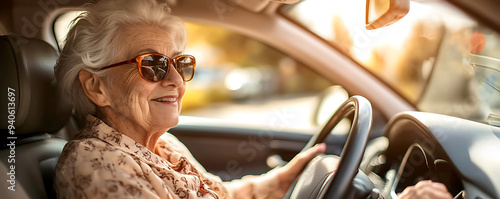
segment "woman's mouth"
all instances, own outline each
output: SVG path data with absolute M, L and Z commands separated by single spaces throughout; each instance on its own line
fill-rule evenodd
M 176 102 L 177 100 L 177 98 L 175 97 L 163 97 L 159 98 L 153 99 L 153 101 L 160 102 Z

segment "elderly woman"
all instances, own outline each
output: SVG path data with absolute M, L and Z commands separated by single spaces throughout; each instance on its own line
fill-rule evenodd
M 133 0 L 123 1 L 103 1 L 89 7 L 87 12 L 79 16 L 67 36 L 66 43 L 55 69 L 58 81 L 62 87 L 70 96 L 74 104 L 77 118 L 84 128 L 77 138 L 67 144 L 57 166 L 55 183 L 59 198 L 247 198 L 281 198 L 291 182 L 307 161 L 317 153 L 324 151 L 324 145 L 318 146 L 298 156 L 286 166 L 258 177 L 248 177 L 229 183 L 223 183 L 220 178 L 210 174 L 194 159 L 185 146 L 172 135 L 166 132 L 178 123 L 182 99 L 186 90 L 186 82 L 193 78 L 196 63 L 194 57 L 182 53 L 186 43 L 186 31 L 182 22 L 179 18 L 169 15 L 168 5 L 152 0 Z
M 193 78 L 196 62 L 193 56 L 183 54 L 186 41 L 186 32 L 182 20 L 169 14 L 169 10 L 166 4 L 153 0 L 107 0 L 88 7 L 86 12 L 78 17 L 67 36 L 66 43 L 55 69 L 56 77 L 63 90 L 67 92 L 74 103 L 77 119 L 84 127 L 80 134 L 66 145 L 57 165 L 55 183 L 59 198 L 282 198 L 292 181 L 308 161 L 316 154 L 325 151 L 324 144 L 318 145 L 298 155 L 284 167 L 273 170 L 260 176 L 247 176 L 242 179 L 227 183 L 222 182 L 220 178 L 209 173 L 195 160 L 186 147 L 166 131 L 177 125 L 183 96 L 186 90 L 186 82 Z

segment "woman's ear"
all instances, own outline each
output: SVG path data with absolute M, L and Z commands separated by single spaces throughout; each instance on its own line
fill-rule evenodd
M 84 91 L 89 99 L 93 102 L 98 106 L 103 107 L 108 106 L 110 105 L 109 96 L 107 95 L 106 88 L 102 79 L 98 77 L 94 74 L 84 69 L 81 69 L 79 73 L 79 79 Z

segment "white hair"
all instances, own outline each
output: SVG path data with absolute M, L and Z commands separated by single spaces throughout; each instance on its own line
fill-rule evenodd
M 124 29 L 134 28 L 134 26 L 149 26 L 159 28 L 168 32 L 172 40 L 180 49 L 184 49 L 186 42 L 186 30 L 182 21 L 177 17 L 170 15 L 170 10 L 166 2 L 158 0 L 102 0 L 96 4 L 88 5 L 86 11 L 73 20 L 73 24 L 66 37 L 66 42 L 55 68 L 55 75 L 60 86 L 63 91 L 68 94 L 73 103 L 78 122 L 82 125 L 87 114 L 96 114 L 96 105 L 86 96 L 78 77 L 80 70 L 84 69 L 100 77 L 105 77 L 108 71 L 96 71 L 98 69 L 122 60 L 116 60 L 119 58 L 123 48 L 127 48 L 126 41 L 121 40 Z

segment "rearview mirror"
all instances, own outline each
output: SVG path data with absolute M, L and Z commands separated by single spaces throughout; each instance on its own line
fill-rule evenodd
M 410 0 L 366 0 L 366 29 L 371 30 L 387 26 L 399 20 L 405 16 L 409 12 L 410 6 Z

